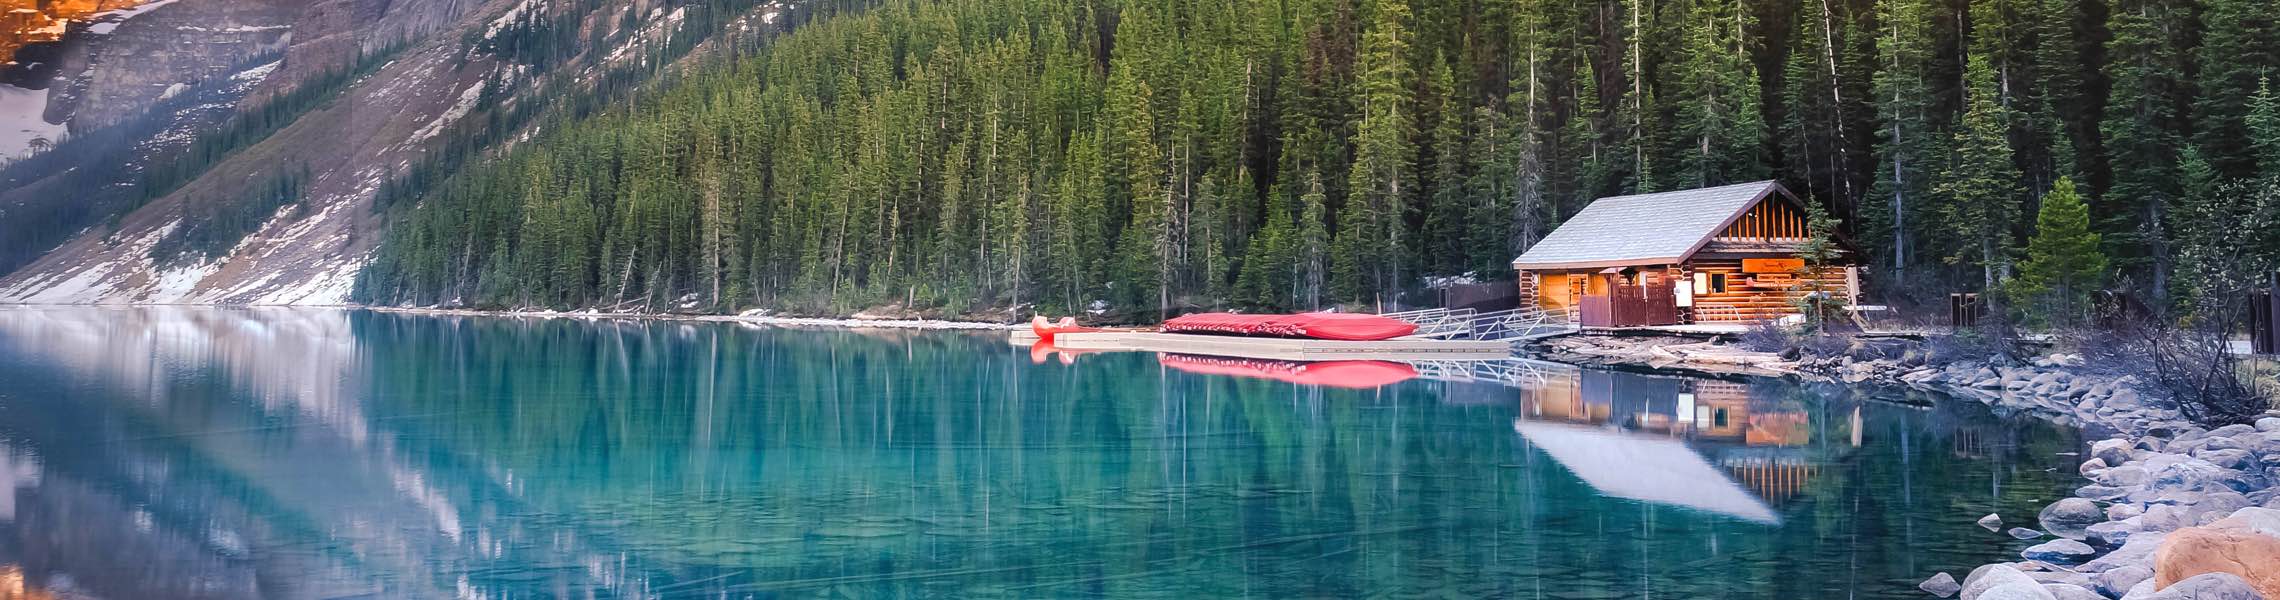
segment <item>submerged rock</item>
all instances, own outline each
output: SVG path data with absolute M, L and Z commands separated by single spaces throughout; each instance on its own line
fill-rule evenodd
M 2019 540 L 2033 539 L 2045 535 L 2043 532 L 2032 529 L 2020 527 L 2014 527 L 2005 532 L 2012 537 Z
M 1996 514 L 1991 513 L 1975 521 L 1978 525 L 1990 531 L 1999 531 L 2003 520 Z
M 1920 583 L 1917 588 L 1940 598 L 1946 598 L 1952 596 L 1961 591 L 1962 587 L 1949 573 L 1940 572 Z
M 2022 556 L 2028 559 L 2062 563 L 2074 563 L 2093 555 L 2095 551 L 2085 543 L 2070 539 L 2060 539 L 2030 547 L 2021 552 Z

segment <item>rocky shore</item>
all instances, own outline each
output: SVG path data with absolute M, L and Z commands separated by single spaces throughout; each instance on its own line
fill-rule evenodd
M 1931 596 L 1968 600 L 2215 599 L 2280 599 L 2280 486 L 2280 409 L 2253 422 L 2206 429 L 2149 399 L 2135 377 L 2090 369 L 2078 355 L 2050 354 L 2016 366 L 1981 360 L 1943 360 L 1919 341 L 1863 338 L 1817 352 L 1754 353 L 1726 341 L 1684 338 L 1573 335 L 1539 341 L 1527 351 L 1551 360 L 1901 386 L 1940 392 L 2112 434 L 2093 443 L 2079 470 L 2090 482 L 2033 517 L 1989 515 L 1980 524 L 2001 531 L 2009 520 L 2022 520 L 2005 531 L 2019 539 L 2050 539 L 2022 551 L 2022 561 L 1984 565 L 1958 579 L 1953 573 L 1933 574 L 1919 586 Z

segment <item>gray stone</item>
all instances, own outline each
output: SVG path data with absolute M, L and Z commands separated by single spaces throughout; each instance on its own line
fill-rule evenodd
M 2252 454 L 2246 450 L 2230 448 L 2218 449 L 2204 449 L 2195 454 L 2197 458 L 2226 469 L 2239 469 L 2252 465 L 2254 459 Z
M 2159 504 L 2147 507 L 2145 514 L 2136 518 L 2140 531 L 2170 531 L 2197 524 L 2193 514 L 2187 509 L 2167 504 Z
M 2126 593 L 2121 596 L 2122 600 L 2142 600 L 2150 597 L 2155 593 L 2154 588 L 2154 582 L 2150 577 L 2129 589 Z
M 2275 537 L 2280 537 L 2280 510 L 2261 507 L 2243 507 L 2232 512 L 2219 522 L 2221 527 L 2231 527 L 2251 530 Z
M 2037 538 L 2045 535 L 2043 532 L 2032 529 L 2020 527 L 2015 527 L 2008 530 L 2006 533 L 2016 539 L 2024 540 Z
M 2229 573 L 2216 572 L 2199 575 L 2176 582 L 2147 597 L 2152 600 L 2263 600 L 2247 581 L 2236 575 Z
M 1917 587 L 1921 590 L 1940 598 L 1946 598 L 1952 596 L 1961 591 L 1962 587 L 1949 573 L 1940 572 L 1920 583 Z
M 2118 545 L 2126 542 L 2130 536 L 2138 532 L 2133 520 L 2117 520 L 2099 523 L 2089 526 L 2085 531 L 2085 539 L 2103 545 Z
M 2124 464 L 2106 469 L 2093 478 L 2097 482 L 2101 485 L 2115 487 L 2135 486 L 2144 484 L 2150 477 L 2145 468 L 2135 465 Z
M 2130 565 L 2150 565 L 2152 555 L 2166 536 L 2166 532 L 2142 531 L 2131 536 L 2127 542 L 2103 556 L 2077 567 L 2077 572 L 2096 573 Z
M 2076 489 L 2076 495 L 2093 500 L 2113 500 L 2127 496 L 2132 491 L 2126 488 L 2102 485 L 2086 485 Z
M 2208 435 L 2212 437 L 2222 437 L 2227 438 L 2246 432 L 2257 431 L 2254 426 L 2246 424 L 2230 424 L 2209 431 Z
M 2104 519 L 2103 511 L 2093 501 L 2083 498 L 2066 498 L 2045 507 L 2038 515 L 2038 520 L 2045 530 L 2060 537 L 2079 540 L 2085 537 L 2085 528 Z
M 1977 600 L 1986 592 L 1999 586 L 2023 584 L 2039 590 L 2041 584 L 2013 566 L 2002 563 L 1991 563 L 1974 569 L 1962 582 L 1961 596 L 1962 600 Z
M 2199 516 L 2214 513 L 2217 519 L 2231 515 L 2236 511 L 2256 505 L 2248 497 L 2237 492 L 2225 491 L 2219 491 L 2203 495 L 2202 500 L 2193 506 L 2193 512 L 2196 516 L 2196 520 L 2207 522 Z
M 1977 524 L 1990 531 L 1998 531 L 2003 521 L 1997 514 L 1991 513 L 1975 521 Z
M 2153 576 L 2152 568 L 2141 565 L 2125 565 L 2097 574 L 2094 579 L 2100 591 L 2110 596 L 2121 596 L 2140 583 L 2151 580 Z
M 2280 417 L 2268 417 L 2259 419 L 2255 423 L 2254 427 L 2257 431 L 2264 432 L 2280 432 Z
M 2131 504 L 2115 504 L 2105 508 L 2105 513 L 2108 519 L 2116 521 L 2126 519 L 2143 514 L 2143 509 L 2137 505 Z
M 2092 477 L 2111 466 L 2101 458 L 2094 457 L 2084 462 L 2078 467 L 2078 473 L 2086 477 Z
M 2006 583 L 1988 589 L 1974 597 L 1968 597 L 1964 600 L 2057 600 L 2056 596 L 2041 584 L 2033 583 Z
M 2151 471 L 2152 486 L 2164 488 L 2201 489 L 2216 485 L 2234 486 L 2238 479 L 2238 473 L 2203 460 L 2195 459 L 2189 459 Z
M 2045 590 L 2051 593 L 2055 600 L 2106 600 L 2102 595 L 2080 585 L 2065 583 L 2044 583 Z
M 2093 555 L 2095 550 L 2082 542 L 2071 539 L 2060 539 L 2026 548 L 2021 554 L 2024 558 L 2049 562 L 2071 564 Z

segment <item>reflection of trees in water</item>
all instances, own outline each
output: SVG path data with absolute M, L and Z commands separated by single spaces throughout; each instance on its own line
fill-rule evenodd
M 1919 505 L 1977 496 L 1980 460 L 1911 450 L 1942 440 L 1915 409 L 1825 398 L 1793 388 L 1746 386 L 1731 415 L 1805 413 L 1803 446 L 1773 447 L 1822 468 L 1784 509 L 1804 516 L 1772 529 L 1689 511 L 1601 498 L 1510 431 L 1515 411 L 1559 391 L 1521 391 L 1523 402 L 1443 403 L 1446 386 L 1409 383 L 1365 392 L 1169 372 L 1145 354 L 1099 354 L 1070 365 L 1036 365 L 992 335 L 774 330 L 697 323 L 419 317 L 357 313 L 348 319 L 357 351 L 343 392 L 370 433 L 364 445 L 288 429 L 209 440 L 225 424 L 293 423 L 292 411 L 248 401 L 227 386 L 173 393 L 169 412 L 136 413 L 132 394 L 105 395 L 86 414 L 58 411 L 33 428 L 87 433 L 86 423 L 151 423 L 90 436 L 136 441 L 91 450 L 46 437 L 50 470 L 160 496 L 228 506 L 219 518 L 247 531 L 257 557 L 276 544 L 343 545 L 305 571 L 357 579 L 408 570 L 490 594 L 701 595 L 748 593 L 1042 597 L 1155 594 L 1356 596 L 1388 591 L 1507 597 L 1554 590 L 1579 594 L 1721 596 L 1746 588 L 1781 597 L 1821 597 L 1878 584 L 1793 577 L 1908 559 L 1919 551 L 1868 531 L 1933 530 L 1953 507 Z M 360 492 L 367 481 L 418 483 L 380 494 L 460 521 L 457 539 L 407 545 L 400 557 L 337 541 L 338 498 L 278 487 L 276 462 L 335 472 L 341 486 Z M 1676 380 L 1669 397 L 1621 409 L 1626 416 L 1676 414 L 1678 389 L 1706 397 L 1738 389 Z M 1933 553 L 1960 566 L 1995 558 L 2001 548 L 1950 547 Z M 1751 456 L 1745 438 L 1695 441 L 1707 455 Z M 1908 480 L 1913 500 L 1855 509 Z M 146 484 L 118 464 L 172 469 Z M 184 505 L 184 523 L 212 509 Z M 1583 412 L 1616 419 L 1612 404 Z M 1855 426 L 1851 407 L 1872 413 Z

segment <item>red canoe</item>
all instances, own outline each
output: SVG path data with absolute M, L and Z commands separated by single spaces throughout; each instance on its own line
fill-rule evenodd
M 1371 389 L 1412 379 L 1418 375 L 1413 366 L 1396 362 L 1360 360 L 1309 362 L 1214 357 L 1179 354 L 1161 354 L 1159 360 L 1164 366 L 1186 372 L 1204 374 L 1266 379 L 1304 385 L 1356 389 Z
M 1168 320 L 1161 327 L 1164 332 L 1290 337 L 1354 341 L 1386 340 L 1415 333 L 1416 325 L 1387 317 L 1369 314 L 1315 312 L 1310 313 L 1271 315 L 1256 315 L 1225 313 L 1202 313 L 1186 315 Z

